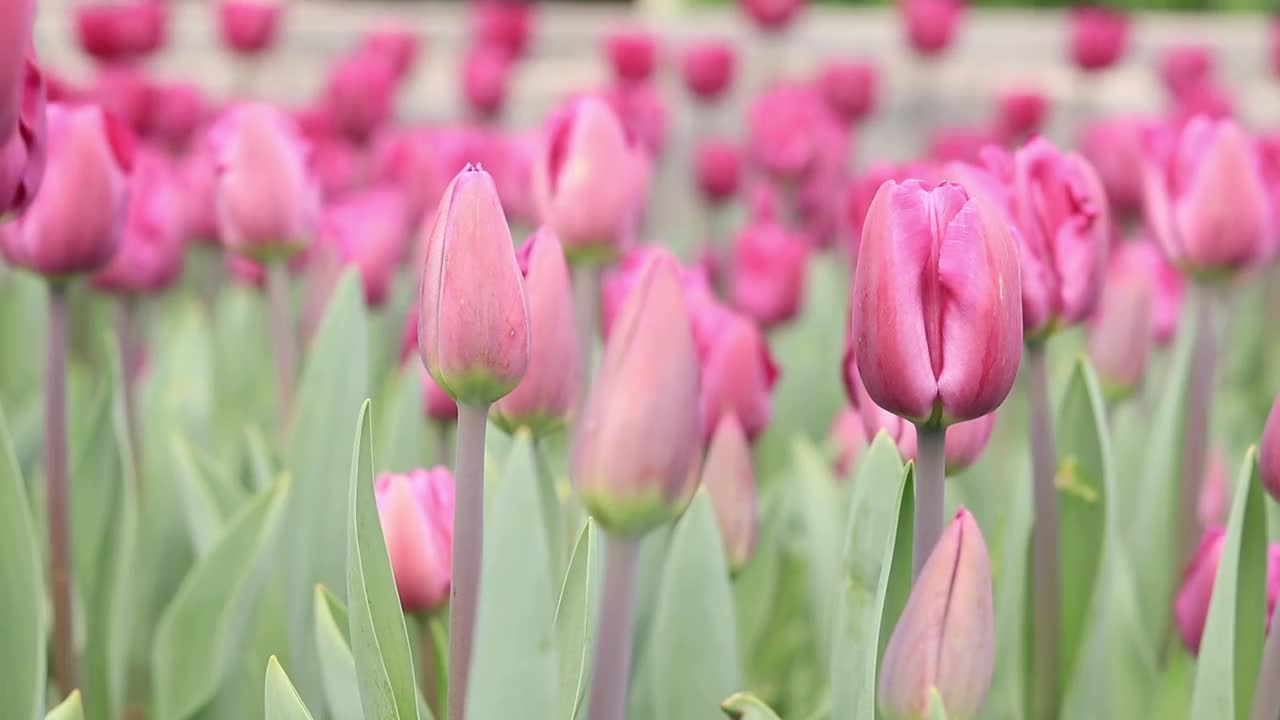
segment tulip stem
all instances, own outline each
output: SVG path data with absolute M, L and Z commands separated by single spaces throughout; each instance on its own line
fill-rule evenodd
M 297 341 L 290 306 L 288 268 L 284 261 L 276 261 L 267 264 L 270 319 L 277 385 L 277 400 L 282 440 L 288 437 L 289 419 L 293 408 L 297 361 Z
M 537 473 L 538 493 L 548 536 L 551 566 L 555 574 L 553 577 L 558 579 L 564 569 L 562 565 L 563 538 L 564 534 L 560 500 L 556 485 L 556 477 L 548 462 L 545 444 L 542 440 L 534 438 L 533 447 Z
M 1176 554 L 1173 575 L 1174 581 L 1169 590 L 1172 594 L 1177 591 L 1177 580 L 1190 560 L 1193 549 L 1200 535 L 1198 528 L 1198 502 L 1206 465 L 1208 432 L 1216 359 L 1216 329 L 1214 323 L 1214 298 L 1210 288 L 1197 286 L 1194 295 L 1196 320 L 1194 341 L 1186 403 L 1186 418 L 1177 535 L 1175 539 Z
M 625 720 L 630 659 L 633 636 L 633 617 L 639 546 L 636 541 L 606 535 L 604 579 L 601 601 L 601 613 L 595 650 L 588 718 L 592 720 Z
M 1267 635 L 1264 647 L 1264 654 L 1253 701 L 1251 720 L 1276 720 L 1280 715 L 1280 630 L 1273 629 Z
M 433 448 L 433 460 L 434 464 L 448 467 L 452 465 L 450 455 L 448 422 L 438 421 L 429 421 L 432 436 Z
M 138 300 L 133 297 L 127 297 L 118 302 L 116 310 L 116 327 L 122 362 L 124 400 L 128 437 L 135 465 L 138 469 L 138 479 L 142 479 L 142 464 L 137 407 L 137 375 L 141 361 L 141 339 L 138 318 Z M 140 481 L 139 488 L 139 500 L 143 489 Z
M 432 628 L 435 612 L 418 615 L 419 641 L 419 647 L 421 658 L 421 678 L 423 698 L 426 702 L 432 717 L 440 717 L 440 690 L 439 673 L 441 663 Z
M 1033 718 L 1040 720 L 1056 718 L 1058 709 L 1058 673 L 1060 618 L 1059 522 L 1055 481 L 1057 462 L 1049 395 L 1046 348 L 1043 342 L 1028 344 L 1026 351 L 1026 369 L 1029 399 L 1034 506 L 1033 555 L 1034 564 L 1033 687 Z
M 916 498 L 913 531 L 913 580 L 918 577 L 932 550 L 942 533 L 944 521 L 945 475 L 945 428 L 931 425 L 919 425 L 917 431 Z
M 54 615 L 54 670 L 60 697 L 64 697 L 78 687 L 73 624 L 70 527 L 68 521 L 69 505 L 66 422 L 67 318 L 66 286 L 58 281 L 49 284 L 49 298 L 45 376 L 44 460 L 50 585 Z
M 579 394 L 580 407 L 576 417 L 582 417 L 581 409 L 589 393 L 593 372 L 593 354 L 596 335 L 600 327 L 600 300 L 601 266 L 589 260 L 585 260 L 573 265 L 573 281 L 574 303 L 576 315 L 575 319 L 579 344 L 579 351 L 582 385 Z
M 454 529 L 452 556 L 452 577 L 450 593 L 450 656 L 448 699 L 448 720 L 464 720 L 481 569 L 484 511 L 484 468 L 485 438 L 489 405 L 471 405 L 459 403 L 456 446 Z

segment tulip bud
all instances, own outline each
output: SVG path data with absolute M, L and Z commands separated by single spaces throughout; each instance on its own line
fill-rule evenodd
M 700 421 L 696 399 L 700 390 L 698 360 L 690 321 L 677 274 L 677 261 L 666 252 L 654 253 L 622 309 L 606 345 L 603 362 L 582 419 L 575 445 L 575 481 L 585 507 L 607 532 L 633 539 L 676 518 L 690 502 L 697 485 L 697 470 L 693 464 L 698 453 Z
M 103 62 L 135 60 L 158 50 L 166 41 L 168 20 L 168 3 L 155 0 L 95 0 L 76 6 L 76 27 L 80 44 L 85 52 Z
M 1012 89 L 1001 94 L 997 99 L 996 135 L 1007 145 L 1013 145 L 1040 131 L 1048 110 L 1048 100 L 1042 92 L 1034 89 Z
M 778 224 L 763 223 L 748 227 L 739 234 L 733 243 L 730 294 L 733 304 L 767 329 L 791 320 L 798 311 L 804 295 L 809 257 L 809 246 L 803 239 L 795 236 Z
M 917 54 L 928 57 L 939 55 L 950 45 L 964 7 L 958 0 L 898 0 L 898 6 L 910 45 Z
M 1212 82 L 1215 62 L 1212 50 L 1206 46 L 1184 45 L 1168 48 L 1161 54 L 1158 64 L 1159 75 L 1169 95 L 1175 99 L 1183 97 Z
M 711 500 L 718 523 L 730 573 L 735 574 L 743 568 L 754 554 L 758 532 L 757 491 L 750 446 L 741 426 L 731 413 L 721 417 L 715 430 L 702 470 L 702 482 Z
M 733 79 L 736 62 L 736 58 L 733 46 L 725 42 L 711 40 L 701 42 L 688 46 L 684 51 L 681 58 L 682 76 L 686 87 L 695 98 L 704 101 L 712 101 L 722 96 L 728 89 Z
M 943 533 L 920 572 L 886 647 L 879 671 L 879 707 L 889 717 L 922 720 L 927 717 L 930 692 L 936 689 L 950 717 L 962 720 L 978 716 L 990 688 L 994 666 L 995 639 L 991 574 L 987 547 L 977 522 L 963 507 Z
M 1143 245 L 1127 242 L 1119 247 L 1110 261 L 1100 301 L 1090 322 L 1089 337 L 1089 356 L 1097 371 L 1106 397 L 1114 402 L 1125 399 L 1139 387 L 1146 369 L 1155 335 L 1153 318 L 1154 292 L 1154 278 L 1140 267 L 1142 260 L 1134 254 L 1141 254 Z
M 103 291 L 133 294 L 159 292 L 172 286 L 181 276 L 185 263 L 185 243 L 181 200 L 175 175 L 166 158 L 153 150 L 138 151 L 130 184 L 123 241 L 111 261 L 92 277 L 93 286 Z
M 778 84 L 756 97 L 750 108 L 748 120 L 749 148 L 759 165 L 776 179 L 786 182 L 797 182 L 812 171 L 824 158 L 824 154 L 830 149 L 825 142 L 836 123 L 824 100 L 809 85 L 797 84 Z
M 150 102 L 143 129 L 147 136 L 176 150 L 185 148 L 196 131 L 205 121 L 208 109 L 205 98 L 196 86 L 187 84 L 154 85 L 150 90 Z
M 465 53 L 462 64 L 462 84 L 463 98 L 471 110 L 478 116 L 484 118 L 494 118 L 500 114 L 506 99 L 509 79 L 511 72 L 511 61 L 505 52 L 498 48 L 486 45 L 479 45 L 471 48 Z
M 55 103 L 48 106 L 48 156 L 43 182 L 36 198 L 19 219 L 19 227 L 9 235 L 2 250 L 10 263 L 43 275 L 54 277 L 95 271 L 109 262 L 119 248 L 123 231 L 128 190 L 128 175 L 132 167 L 133 141 L 128 130 L 97 105 L 67 106 Z
M 1220 527 L 1213 527 L 1206 530 L 1184 575 L 1183 582 L 1175 600 L 1175 616 L 1181 637 L 1189 652 L 1197 656 L 1206 621 L 1215 578 L 1225 539 L 1225 531 Z
M 16 128 L 4 139 L 0 139 L 0 225 L 11 215 L 23 212 L 34 199 L 43 179 L 46 164 L 47 138 L 45 82 L 40 69 L 31 57 L 25 63 Z
M 703 140 L 696 149 L 695 169 L 699 188 L 705 201 L 713 205 L 721 205 L 731 198 L 737 193 L 742 173 L 741 153 L 736 143 L 712 140 Z
M 1272 212 L 1254 141 L 1233 121 L 1194 117 L 1176 136 L 1151 136 L 1151 152 L 1144 167 L 1144 192 L 1147 224 L 1172 263 L 1195 275 L 1215 277 L 1249 268 L 1271 257 L 1275 246 Z
M 739 6 L 759 29 L 766 32 L 779 32 L 786 28 L 799 14 L 807 4 L 807 0 L 738 0 Z
M 265 105 L 247 103 L 231 110 L 210 133 L 218 158 L 218 176 L 216 202 L 220 237 L 231 251 L 255 259 L 287 258 L 305 249 L 309 242 L 319 204 L 318 189 L 307 168 L 308 146 L 299 134 L 295 123 L 280 111 Z
M 469 21 L 473 43 L 490 45 L 502 48 L 512 60 L 521 57 L 526 51 L 530 40 L 533 17 L 533 4 L 524 2 L 512 2 L 508 0 L 479 0 L 469 3 Z
M 954 424 L 947 428 L 945 438 L 945 459 L 946 475 L 952 475 L 962 472 L 976 463 L 988 445 L 996 424 L 996 413 L 994 412 L 975 419 Z
M 846 126 L 852 126 L 864 120 L 873 110 L 876 100 L 878 81 L 876 67 L 869 62 L 835 62 L 825 66 L 819 75 L 818 83 L 827 104 L 832 113 Z
M 491 414 L 493 421 L 509 433 L 522 426 L 527 427 L 537 436 L 562 427 L 576 404 L 580 382 L 579 357 L 572 289 L 562 246 L 551 230 L 543 228 L 529 238 L 518 253 L 529 305 L 530 347 L 528 369 L 520 383 L 511 393 L 494 404 Z
M 1124 54 L 1128 43 L 1129 27 L 1129 16 L 1121 10 L 1101 5 L 1084 5 L 1072 9 L 1070 14 L 1071 30 L 1070 54 L 1077 67 L 1087 72 L 1096 72 L 1114 65 Z
M 872 439 L 865 427 L 858 410 L 848 405 L 837 414 L 828 436 L 828 443 L 835 451 L 835 468 L 839 478 L 844 479 L 855 465 Z
M 391 69 L 394 76 L 398 81 L 406 80 L 417 58 L 419 42 L 415 31 L 402 29 L 388 25 L 365 33 L 360 41 L 360 51 L 384 59 Z
M 996 410 L 1013 386 L 1022 352 L 1022 310 L 1017 251 L 1006 221 L 984 200 L 972 196 L 960 185 L 945 183 L 931 190 L 917 180 L 899 184 L 890 180 L 881 187 L 867 215 L 851 302 L 853 344 L 859 373 L 873 402 L 913 422 L 946 424 L 976 418 Z
M 600 95 L 610 106 L 621 121 L 626 134 L 642 152 L 639 159 L 643 164 L 648 164 L 651 158 L 659 157 L 666 143 L 668 119 L 668 110 L 661 92 L 655 85 L 648 83 L 617 84 L 602 91 Z M 642 199 L 636 203 L 643 206 Z
M 221 0 L 218 10 L 219 31 L 223 44 L 232 52 L 242 55 L 256 55 L 269 49 L 276 39 L 282 7 L 276 0 Z
M 8 0 L 0 11 L 0 144 L 6 143 L 16 130 L 23 105 L 28 72 L 27 59 L 32 50 L 32 35 L 36 6 L 35 0 Z
M 1143 142 L 1143 137 L 1157 127 L 1157 121 L 1143 116 L 1117 116 L 1095 120 L 1085 126 L 1078 143 L 1080 151 L 1094 166 L 1107 192 L 1113 210 L 1130 214 L 1142 211 L 1143 167 L 1146 152 Z
M 657 37 L 641 29 L 628 29 L 614 32 L 605 38 L 605 51 L 613 72 L 616 79 L 624 83 L 644 83 L 651 79 L 657 66 L 659 50 Z
M 1267 419 L 1259 446 L 1259 469 L 1261 480 L 1265 489 L 1276 501 L 1280 503 L 1280 395 L 1277 395 Z
M 364 142 L 390 120 L 398 87 L 396 69 L 387 57 L 364 50 L 357 50 L 340 59 L 332 68 L 326 83 L 323 102 L 325 111 L 336 130 L 356 142 Z
M 778 371 L 770 353 L 766 339 L 756 324 L 747 318 L 706 299 L 699 301 L 686 291 L 686 301 L 691 311 L 695 338 L 699 353 L 701 372 L 701 387 L 700 402 L 704 441 L 709 440 L 722 416 L 733 415 L 749 439 L 754 440 L 767 426 L 771 413 L 771 394 L 778 377 Z
M 460 404 L 488 405 L 511 392 L 526 373 L 530 351 L 528 307 L 510 233 L 491 175 L 479 168 L 469 166 L 455 177 L 442 197 L 428 239 L 428 254 L 421 287 L 419 345 L 423 363 L 440 385 Z
M 571 260 L 580 257 L 612 257 L 622 246 L 624 225 L 633 218 L 644 191 L 641 152 L 631 146 L 617 114 L 599 97 L 584 97 L 573 100 L 554 114 L 548 123 L 540 150 L 534 161 L 533 190 L 541 221 L 557 234 Z
M 397 191 L 384 188 L 370 190 L 350 197 L 328 208 L 322 217 L 318 227 L 319 239 L 330 246 L 339 261 L 355 267 L 360 273 L 368 306 L 379 307 L 385 302 L 390 285 L 403 258 L 408 232 L 406 203 Z
M 390 563 L 403 610 L 407 613 L 427 612 L 443 605 L 449 598 L 452 558 L 455 481 L 447 468 L 439 466 L 430 470 L 417 469 L 407 475 L 384 474 L 375 481 L 375 497 Z

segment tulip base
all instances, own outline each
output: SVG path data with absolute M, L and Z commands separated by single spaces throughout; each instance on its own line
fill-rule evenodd
M 933 548 L 942 534 L 944 521 L 945 477 L 945 427 L 920 424 L 917 428 L 917 454 L 915 511 L 913 527 L 913 579 L 918 577 Z
M 488 405 L 458 404 L 455 485 L 454 527 L 450 597 L 448 720 L 463 720 L 470 670 L 483 548 L 484 496 L 484 460 Z
M 605 542 L 605 561 L 600 620 L 594 657 L 594 664 L 588 717 L 592 720 L 625 720 L 630 656 L 633 637 L 633 620 L 639 548 L 638 541 L 607 535 Z
M 1025 352 L 1027 385 L 1030 414 L 1030 441 L 1032 457 L 1034 509 L 1033 550 L 1034 606 L 1033 629 L 1033 711 L 1031 717 L 1041 720 L 1050 720 L 1058 716 L 1058 671 L 1060 620 L 1060 584 L 1059 525 L 1056 481 L 1057 460 L 1048 385 L 1047 353 L 1044 342 L 1028 344 Z
M 72 594 L 71 529 L 69 522 L 69 504 L 66 414 L 67 326 L 67 302 L 66 285 L 56 281 L 49 284 L 49 297 L 45 375 L 44 459 L 50 591 L 53 609 L 53 648 L 54 670 L 59 697 L 64 697 L 78 687 L 74 638 Z

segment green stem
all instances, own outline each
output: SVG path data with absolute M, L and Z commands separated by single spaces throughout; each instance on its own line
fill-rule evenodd
M 549 548 L 554 578 L 558 578 L 564 569 L 562 555 L 564 540 L 564 532 L 560 499 L 556 485 L 556 478 L 548 463 L 545 445 L 541 440 L 534 438 L 533 447 L 537 474 L 538 494 L 548 537 Z
M 635 593 L 639 546 L 637 542 L 606 535 L 604 578 L 601 601 L 601 616 L 597 635 L 588 716 L 591 720 L 625 720 L 628 679 L 633 632 Z
M 450 611 L 450 650 L 448 720 L 464 720 L 477 606 L 483 548 L 484 498 L 484 459 L 488 404 L 476 406 L 458 403 L 458 415 L 455 481 L 456 491 L 455 498 Z
M 44 462 L 50 585 L 54 615 L 53 640 L 54 668 L 59 697 L 64 697 L 78 687 L 72 595 L 71 528 L 68 520 L 70 500 L 68 486 L 66 411 L 67 334 L 67 307 L 66 286 L 55 280 L 49 287 L 49 296 L 45 377 Z
M 593 375 L 593 353 L 595 341 L 600 329 L 600 298 L 601 266 L 589 260 L 583 260 L 573 266 L 573 286 L 575 313 L 575 321 L 579 345 L 580 369 L 582 380 L 579 396 L 579 411 L 575 417 L 582 418 L 582 409 L 588 396 Z
M 1033 556 L 1034 588 L 1033 661 L 1033 719 L 1050 720 L 1057 717 L 1059 692 L 1060 575 L 1059 524 L 1055 477 L 1057 466 L 1048 384 L 1047 357 L 1044 343 L 1040 342 L 1026 346 L 1034 504 Z
M 945 428 L 933 426 L 922 425 L 917 427 L 916 501 L 913 528 L 913 579 L 919 576 L 920 572 L 942 533 L 944 522 L 945 478 Z
M 267 267 L 270 322 L 277 383 L 277 400 L 282 440 L 287 439 L 289 423 L 293 406 L 297 367 L 297 338 L 290 305 L 288 268 L 284 261 L 270 262 Z

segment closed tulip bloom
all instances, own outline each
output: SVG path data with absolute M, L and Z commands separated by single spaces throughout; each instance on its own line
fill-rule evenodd
M 76 6 L 76 28 L 81 48 L 95 59 L 106 62 L 136 59 L 154 52 L 163 46 L 167 36 L 168 16 L 168 4 L 162 0 L 96 0 Z
M 1142 211 L 1143 181 L 1143 166 L 1146 152 L 1143 137 L 1158 126 L 1158 120 L 1144 116 L 1126 115 L 1096 119 L 1084 127 L 1078 142 L 1079 150 L 1094 166 L 1107 192 L 1113 212 L 1132 214 Z
M 824 141 L 828 136 L 824 133 L 834 126 L 835 120 L 824 101 L 812 87 L 800 84 L 779 84 L 757 96 L 751 105 L 748 118 L 748 146 L 756 161 L 765 171 L 784 182 L 796 182 L 815 168 L 829 149 Z
M 948 475 L 956 474 L 964 471 L 977 462 L 988 445 L 996 424 L 996 413 L 994 412 L 975 419 L 954 424 L 947 428 L 945 439 L 945 468 Z M 915 426 L 910 426 L 913 433 Z
M 550 229 L 542 228 L 529 238 L 518 253 L 529 305 L 530 349 L 528 370 L 517 388 L 493 406 L 490 418 L 509 433 L 526 426 L 537 436 L 562 428 L 577 402 L 580 380 L 578 345 L 570 275 L 561 244 Z
M 739 234 L 733 243 L 730 288 L 731 303 L 767 329 L 789 321 L 798 311 L 804 295 L 810 250 L 805 240 L 794 235 L 780 225 L 772 223 L 760 223 L 748 227 Z
M 260 54 L 271 48 L 277 38 L 282 6 L 278 0 L 220 0 L 218 8 L 218 18 L 220 37 L 225 47 L 234 53 L 246 56 Z
M 1200 276 L 1218 276 L 1249 268 L 1271 257 L 1275 243 L 1272 209 L 1260 167 L 1258 150 L 1250 137 L 1233 121 L 1196 117 L 1174 137 L 1153 137 L 1152 150 L 1144 167 L 1145 210 L 1148 227 L 1171 262 L 1183 270 Z
M 738 145 L 732 142 L 710 139 L 699 143 L 695 153 L 695 168 L 697 183 L 705 202 L 714 205 L 721 205 L 737 194 L 742 174 L 742 154 Z
M 46 276 L 56 277 L 96 271 L 107 264 L 118 250 L 123 232 L 128 191 L 128 179 L 133 159 L 133 140 L 127 129 L 98 106 L 88 105 L 73 107 L 55 103 L 49 105 L 47 114 L 48 154 L 44 178 L 36 198 L 20 217 L 17 230 L 11 234 L 4 248 L 5 256 L 12 264 Z
M 659 51 L 658 39 L 652 34 L 642 29 L 635 28 L 616 31 L 605 37 L 604 49 L 615 78 L 624 83 L 643 83 L 651 79 L 657 67 Z
M 176 83 L 151 86 L 149 106 L 143 129 L 146 136 L 174 149 L 181 149 L 186 147 L 196 132 L 207 119 L 209 106 L 199 88 L 189 84 Z
M 1280 395 L 1278 395 L 1268 416 L 1262 437 L 1259 446 L 1259 472 L 1264 487 L 1274 500 L 1280 503 Z
M 473 43 L 493 45 L 502 49 L 513 59 L 524 56 L 532 36 L 533 8 L 532 4 L 521 0 L 478 0 L 468 3 L 470 27 Z
M 342 58 L 331 68 L 324 91 L 324 110 L 335 129 L 355 141 L 363 142 L 390 121 L 399 84 L 395 68 L 386 57 L 366 50 L 358 50 Z
M 1090 324 L 1089 341 L 1089 357 L 1098 373 L 1105 396 L 1114 402 L 1128 397 L 1140 387 L 1149 359 L 1154 338 L 1153 321 L 1153 291 L 1150 278 L 1139 275 L 1109 272 L 1100 302 Z
M 741 571 L 754 555 L 758 534 L 758 507 L 756 481 L 752 463 L 751 449 L 741 426 L 732 414 L 721 416 L 714 433 L 702 469 L 702 483 L 711 499 L 731 575 Z
M 1167 48 L 1160 56 L 1158 66 L 1159 75 L 1170 97 L 1179 98 L 1212 81 L 1215 63 L 1213 52 L 1209 47 L 1194 45 L 1186 45 Z
M 705 101 L 712 101 L 724 95 L 731 85 L 736 70 L 736 56 L 733 46 L 727 42 L 715 40 L 707 40 L 692 44 L 685 48 L 681 56 L 681 71 L 685 86 L 695 98 Z
M 616 320 L 633 291 L 638 287 L 650 262 L 659 259 L 664 262 L 672 257 L 665 248 L 655 244 L 643 244 L 629 251 L 605 272 L 601 284 L 601 335 L 607 340 L 610 336 Z M 732 312 L 721 305 L 713 295 L 706 269 L 700 266 L 686 267 L 677 262 L 674 266 L 696 334 L 699 327 L 721 328 L 722 312 Z M 704 314 L 704 310 L 713 311 Z
M 1007 144 L 1014 144 L 1040 131 L 1048 111 L 1048 100 L 1042 92 L 1034 89 L 1014 89 L 1002 93 L 997 99 L 996 134 Z
M 837 414 L 828 435 L 828 443 L 835 453 L 835 468 L 839 478 L 843 479 L 856 464 L 873 438 L 869 435 L 858 410 L 851 406 L 847 406 Z
M 1087 72 L 1100 71 L 1113 65 L 1123 56 L 1127 48 L 1129 32 L 1129 19 L 1126 13 L 1117 9 L 1101 5 L 1084 5 L 1072 9 L 1070 16 L 1070 53 L 1075 66 Z
M 525 375 L 530 356 L 529 315 L 524 288 L 509 229 L 491 176 L 481 169 L 469 166 L 459 173 L 444 194 L 429 233 L 427 259 L 421 286 L 419 345 L 424 364 L 436 380 L 459 403 L 479 405 L 491 403 L 511 392 Z
M 807 4 L 807 0 L 738 0 L 738 5 L 755 25 L 759 29 L 766 32 L 779 32 L 789 26 Z
M 686 290 L 685 297 L 691 313 L 701 372 L 701 388 L 699 402 L 703 423 L 703 439 L 710 440 L 717 424 L 724 415 L 734 415 L 748 438 L 754 441 L 765 429 L 771 416 L 771 395 L 779 375 L 763 333 L 752 320 Z
M 375 482 L 375 496 L 388 556 L 403 610 L 407 613 L 421 613 L 436 609 L 448 601 L 451 581 L 454 504 L 455 487 L 453 477 L 447 468 L 438 466 L 430 470 L 419 469 L 407 474 L 383 474 Z
M 31 57 L 26 62 L 18 119 L 14 131 L 0 145 L 0 224 L 13 215 L 23 212 L 34 199 L 43 179 L 48 149 L 47 136 L 45 85 L 42 72 Z
M 898 7 L 909 44 L 916 53 L 926 57 L 939 55 L 950 45 L 963 10 L 962 0 L 898 0 Z
M 1185 646 L 1192 655 L 1197 655 L 1199 649 L 1225 538 L 1225 530 L 1221 527 L 1213 527 L 1206 530 L 1184 575 L 1182 584 L 1176 597 L 1174 613 L 1179 632 Z
M 818 77 L 818 85 L 828 106 L 834 115 L 847 126 L 857 124 L 866 118 L 873 110 L 876 102 L 878 90 L 878 78 L 876 67 L 869 62 L 857 61 L 830 63 L 823 67 Z
M 154 150 L 140 150 L 137 154 L 129 187 L 129 197 L 123 240 L 118 251 L 105 268 L 96 273 L 92 279 L 93 286 L 104 291 L 129 294 L 153 293 L 168 289 L 180 278 L 185 264 L 185 245 L 182 202 L 177 177 L 168 160 Z
M 89 96 L 106 110 L 120 119 L 136 134 L 144 131 L 152 111 L 153 81 L 143 66 L 127 63 L 117 63 L 100 67 Z
M 600 95 L 610 106 L 618 116 L 628 137 L 646 153 L 641 153 L 641 165 L 649 165 L 651 157 L 659 157 L 665 147 L 668 129 L 668 109 L 660 89 L 651 83 L 620 84 L 602 90 Z
M 889 717 L 919 720 L 929 717 L 929 695 L 936 689 L 950 718 L 965 720 L 978 716 L 990 688 L 994 666 L 995 638 L 991 571 L 986 544 L 978 524 L 967 510 L 961 507 L 922 567 L 885 650 L 879 674 L 879 707 Z
M 557 234 L 570 258 L 614 256 L 621 249 L 624 225 L 634 217 L 639 197 L 643 194 L 640 152 L 630 144 L 618 115 L 600 98 L 588 96 L 572 100 L 553 115 L 546 127 L 542 143 L 534 161 L 533 190 L 541 221 Z
M 1102 184 L 1092 166 L 1077 153 L 1062 153 L 1046 140 L 1037 138 L 1016 153 L 1013 160 L 1013 192 L 1014 214 L 1021 241 L 1023 320 L 1028 339 L 1038 339 L 1061 327 L 1077 324 L 1087 318 L 1096 304 L 1102 284 L 1111 229 L 1109 209 Z
M 6 143 L 17 128 L 27 84 L 27 62 L 32 50 L 32 32 L 35 15 L 35 0 L 7 0 L 0 8 L 0 143 Z
M 465 53 L 462 64 L 462 86 L 463 98 L 473 113 L 480 117 L 491 118 L 500 114 L 506 99 L 509 80 L 511 73 L 511 61 L 506 53 L 498 48 L 486 45 L 478 45 L 471 48 Z
M 870 209 L 864 229 L 851 303 L 856 362 L 869 394 L 876 404 L 915 422 L 948 424 L 987 415 L 998 407 L 1010 391 L 1019 366 L 1022 343 L 1022 310 L 1017 247 L 1006 222 L 995 208 L 950 182 L 931 189 L 916 180 L 900 184 L 890 181 L 881 187 Z
M 211 135 L 218 158 L 217 206 L 219 233 L 227 247 L 237 253 L 259 260 L 291 256 L 308 246 L 318 210 L 318 190 L 307 166 L 308 147 L 291 118 L 267 105 L 247 104 L 232 109 L 220 122 Z
M 403 81 L 411 72 L 419 52 L 419 38 L 415 32 L 390 26 L 386 26 L 367 32 L 362 37 L 360 47 L 363 52 L 383 58 L 391 68 L 396 79 Z
M 329 207 L 324 213 L 318 225 L 318 238 L 330 245 L 341 263 L 355 267 L 360 273 L 368 306 L 379 307 L 384 303 L 396 272 L 404 258 L 409 231 L 407 224 L 407 205 L 399 192 L 388 188 L 375 188 L 352 196 Z
M 579 428 L 575 446 L 574 477 L 584 506 L 605 530 L 617 536 L 635 538 L 678 517 L 692 498 L 697 480 L 695 461 L 700 447 L 700 416 L 695 400 L 699 393 L 699 369 L 694 339 L 674 258 L 665 252 L 652 257 L 624 305 L 606 345 L 603 361 Z

